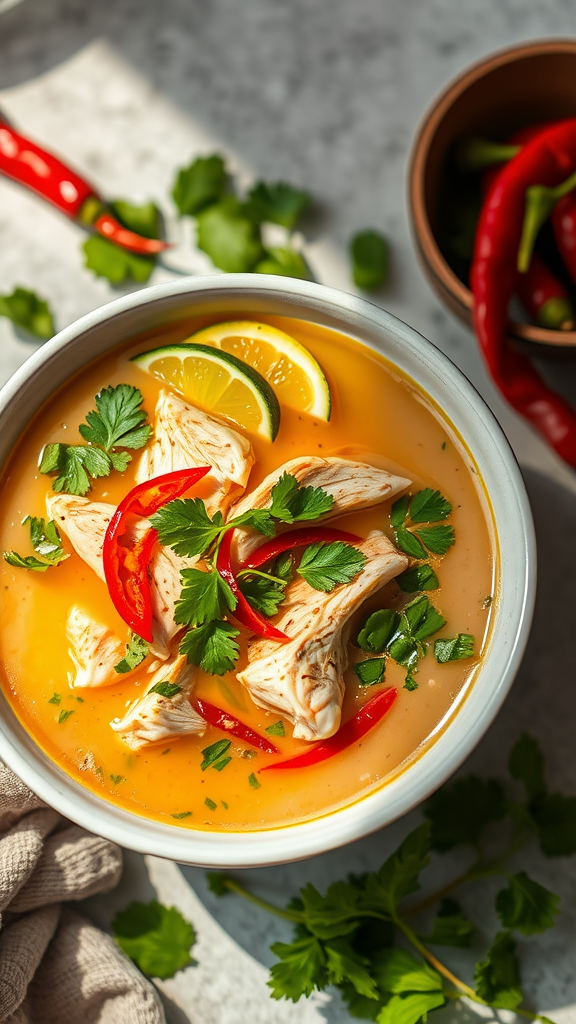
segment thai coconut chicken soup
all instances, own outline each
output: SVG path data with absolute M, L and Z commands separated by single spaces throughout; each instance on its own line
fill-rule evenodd
M 152 332 L 94 362 L 61 388 L 34 418 L 12 455 L 1 484 L 1 594 L 0 660 L 3 691 L 17 716 L 41 748 L 70 776 L 108 801 L 175 827 L 251 831 L 309 819 L 354 801 L 408 766 L 445 726 L 475 681 L 494 608 L 495 554 L 487 502 L 470 456 L 447 420 L 418 387 L 366 345 L 317 325 L 287 318 L 211 323 L 207 317 Z

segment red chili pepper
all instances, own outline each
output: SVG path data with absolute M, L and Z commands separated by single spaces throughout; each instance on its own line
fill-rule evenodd
M 278 748 L 267 739 L 224 710 L 202 699 L 197 699 L 192 701 L 194 707 L 204 720 L 214 727 L 222 730 L 251 745 L 265 752 L 274 754 L 278 753 Z
M 149 643 L 153 643 L 152 626 L 152 603 L 148 570 L 154 545 L 157 540 L 157 531 L 151 528 L 138 540 L 130 546 L 127 534 L 131 515 L 147 518 L 169 501 L 180 496 L 209 472 L 210 466 L 177 471 L 157 477 L 138 485 L 129 492 L 117 507 L 107 527 L 103 547 L 103 561 L 105 578 L 112 601 L 117 611 L 130 628 Z
M 551 218 L 555 242 L 572 279 L 576 284 L 576 194 L 572 192 L 560 199 L 555 205 L 552 211 Z
M 397 696 L 397 690 L 393 688 L 388 688 L 379 692 L 366 703 L 354 717 L 340 727 L 339 731 L 333 736 L 300 755 L 285 761 L 270 764 L 262 767 L 260 771 L 309 767 L 325 760 L 341 752 L 359 740 L 381 721 L 392 706 Z
M 350 532 L 324 527 L 291 530 L 261 545 L 242 565 L 242 570 L 255 569 L 287 550 L 300 546 L 307 545 L 318 542 L 330 543 L 339 541 L 352 544 L 357 544 L 361 542 L 362 538 Z
M 162 240 L 146 238 L 124 228 L 111 213 L 105 211 L 105 205 L 93 187 L 87 181 L 56 157 L 18 133 L 0 117 L 0 173 L 23 185 L 54 205 L 67 216 L 87 226 L 93 226 L 96 231 L 130 251 L 150 255 L 158 253 L 171 246 Z
M 517 284 L 517 257 L 523 226 L 526 188 L 536 183 L 552 187 L 561 183 L 576 165 L 576 119 L 569 119 L 541 132 L 530 142 L 501 171 L 491 189 L 482 210 L 477 229 L 471 275 L 472 290 L 474 295 L 474 322 L 481 349 L 494 381 L 514 408 L 531 422 L 562 458 L 576 468 L 576 415 L 567 402 L 547 387 L 527 357 L 515 351 L 507 340 L 508 304 Z
M 239 586 L 232 568 L 231 549 L 233 529 L 229 529 L 224 535 L 220 544 L 216 560 L 216 567 L 219 573 L 228 584 L 237 601 L 233 614 L 237 621 L 257 635 L 267 639 L 283 642 L 289 641 L 291 638 L 279 630 L 260 614 L 254 610 L 242 593 Z

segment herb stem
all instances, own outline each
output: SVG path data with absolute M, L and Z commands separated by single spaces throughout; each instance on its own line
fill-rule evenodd
M 471 987 L 457 977 L 440 961 L 427 949 L 410 927 L 401 917 L 395 915 L 394 920 L 395 924 L 399 927 L 406 937 L 425 959 L 462 994 L 470 998 L 476 1002 L 482 1002 Z
M 258 897 L 245 888 L 238 882 L 231 878 L 226 878 L 224 881 L 226 888 L 238 895 L 243 897 L 261 908 L 278 917 L 298 923 L 301 923 L 303 919 L 301 914 L 297 911 L 284 910 L 269 902 Z
M 267 580 L 285 586 L 286 581 L 273 575 L 256 569 L 244 569 L 235 574 L 237 579 L 238 579 L 244 576 L 257 576 Z

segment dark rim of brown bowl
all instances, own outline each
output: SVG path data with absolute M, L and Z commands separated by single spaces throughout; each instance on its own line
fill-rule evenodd
M 449 294 L 472 317 L 473 298 L 471 292 L 452 270 L 442 255 L 435 239 L 428 216 L 424 195 L 425 169 L 431 144 L 439 126 L 452 104 L 475 82 L 502 65 L 540 54 L 559 53 L 576 54 L 576 40 L 553 39 L 510 47 L 472 65 L 463 74 L 452 80 L 425 115 L 417 134 L 410 159 L 409 178 L 409 197 L 413 226 L 421 254 L 430 271 Z M 510 325 L 510 333 L 520 340 L 539 345 L 568 348 L 576 346 L 576 331 L 564 331 L 550 330 L 514 321 Z

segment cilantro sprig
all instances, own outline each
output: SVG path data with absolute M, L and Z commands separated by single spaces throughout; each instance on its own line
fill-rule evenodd
M 117 449 L 140 449 L 146 444 L 152 433 L 151 427 L 146 423 L 147 415 L 141 408 L 143 397 L 138 389 L 128 384 L 105 387 L 95 398 L 96 408 L 87 413 L 86 423 L 80 425 L 79 432 L 87 443 L 75 445 L 60 442 L 47 444 L 42 451 L 40 461 L 40 472 L 54 476 L 53 491 L 84 496 L 91 488 L 91 481 L 109 475 L 112 470 L 125 471 L 132 457 L 127 451 Z
M 112 929 L 115 940 L 120 947 L 146 975 L 163 979 L 171 978 L 176 972 L 194 963 L 191 953 L 191 948 L 196 940 L 195 930 L 176 907 L 167 907 L 154 900 L 147 904 L 133 901 L 112 920 Z M 190 813 L 172 815 L 176 818 L 186 816 Z
M 474 1002 L 495 1009 L 515 1009 L 524 1018 L 551 1023 L 548 1018 L 525 1008 L 515 935 L 535 935 L 553 927 L 560 899 L 524 871 L 508 872 L 509 860 L 537 835 L 544 854 L 546 845 L 535 813 L 535 801 L 552 798 L 547 793 L 537 741 L 524 735 L 512 749 L 509 766 L 512 777 L 525 783 L 526 801 L 517 803 L 513 794 L 507 795 L 499 780 L 461 777 L 441 790 L 423 806 L 428 821 L 412 831 L 379 870 L 330 884 L 324 895 L 309 883 L 282 909 L 253 894 L 237 879 L 222 873 L 208 873 L 208 886 L 218 898 L 233 893 L 255 901 L 262 908 L 294 924 L 293 942 L 276 942 L 271 947 L 277 959 L 270 972 L 269 986 L 273 998 L 297 1001 L 332 984 L 338 988 L 352 1016 L 376 1021 L 380 1024 L 417 1024 L 432 1012 L 463 996 Z M 452 895 L 457 888 L 504 874 L 506 886 L 497 893 L 494 908 L 501 925 L 487 951 L 468 973 L 474 976 L 474 986 L 459 978 L 429 946 L 469 949 L 475 928 Z M 467 871 L 418 902 L 405 900 L 418 890 L 432 852 L 462 844 L 468 846 L 475 858 Z M 564 804 L 552 813 L 563 854 L 576 853 L 576 799 L 553 793 Z M 487 854 L 483 841 L 488 824 L 506 818 L 508 835 L 504 849 Z M 436 904 L 437 915 L 430 923 L 429 912 Z M 409 943 L 411 951 L 396 942 Z M 428 930 L 417 930 L 428 922 Z
M 403 552 L 416 559 L 426 559 L 430 553 L 441 556 L 446 554 L 455 541 L 453 526 L 438 522 L 447 518 L 452 513 L 452 504 L 439 493 L 431 488 L 426 488 L 414 494 L 405 494 L 392 505 L 390 521 L 395 533 L 396 546 Z M 428 582 L 433 582 L 433 578 L 429 575 Z M 435 589 L 429 586 L 418 589 Z M 421 524 L 439 524 L 437 525 L 419 525 Z
M 70 556 L 64 551 L 60 534 L 53 519 L 46 522 L 43 518 L 26 516 L 21 525 L 29 525 L 30 540 L 34 550 L 40 558 L 33 555 L 23 556 L 14 551 L 3 551 L 3 559 L 12 566 L 40 572 L 45 572 L 51 567 L 59 564 Z
M 427 640 L 436 632 L 444 626 L 446 621 L 426 596 L 422 594 L 406 604 L 400 612 L 389 609 L 380 609 L 369 615 L 358 635 L 357 642 L 359 647 L 367 653 L 384 656 L 357 664 L 355 670 L 361 681 L 365 685 L 372 681 L 379 682 L 383 678 L 384 670 L 379 674 L 383 657 L 388 656 L 398 664 L 407 669 L 404 686 L 409 690 L 414 690 L 418 685 L 414 677 L 420 660 L 425 657 L 428 647 Z M 373 673 L 380 677 L 372 680 L 369 676 Z M 377 665 L 372 666 L 372 661 L 376 661 Z

